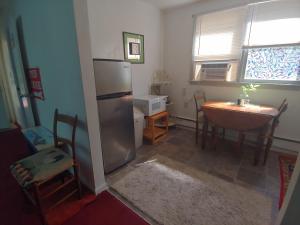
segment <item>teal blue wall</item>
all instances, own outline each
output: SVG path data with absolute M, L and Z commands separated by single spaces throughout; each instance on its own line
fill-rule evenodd
M 75 25 L 72 0 L 14 0 L 11 4 L 12 16 L 10 21 L 10 29 L 15 30 L 14 24 L 17 17 L 21 16 L 22 20 L 27 55 L 30 67 L 38 67 L 40 68 L 45 97 L 44 101 L 37 100 L 38 111 L 42 125 L 52 130 L 53 122 L 53 116 L 55 108 L 58 108 L 61 113 L 72 115 L 77 114 L 80 120 L 79 127 L 76 137 L 77 139 L 77 150 L 78 154 L 81 159 L 81 166 L 85 177 L 89 180 L 91 168 L 90 159 L 88 134 L 86 124 L 86 117 L 80 67 L 79 56 L 77 44 Z

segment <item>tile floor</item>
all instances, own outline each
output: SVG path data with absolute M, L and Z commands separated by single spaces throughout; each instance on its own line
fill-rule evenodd
M 135 160 L 107 176 L 107 181 L 109 184 L 113 183 L 124 176 L 128 172 L 132 171 L 137 164 L 142 163 L 146 161 L 156 154 L 159 154 L 169 158 L 183 163 L 190 167 L 206 172 L 212 175 L 241 186 L 252 189 L 271 197 L 273 200 L 273 213 L 272 218 L 276 218 L 278 210 L 278 203 L 280 183 L 280 178 L 278 158 L 278 153 L 274 152 L 270 153 L 266 166 L 259 165 L 257 166 L 253 166 L 254 149 L 248 146 L 244 146 L 243 151 L 239 153 L 234 151 L 235 147 L 233 142 L 229 141 L 219 141 L 216 150 L 211 150 L 208 144 L 205 150 L 201 150 L 201 140 L 196 146 L 195 141 L 195 134 L 193 130 L 178 127 L 174 129 L 171 129 L 167 137 L 162 141 L 155 145 L 150 145 L 146 143 L 139 149 L 137 151 L 137 155 Z M 148 218 L 152 224 L 156 224 L 150 218 Z M 147 215 L 143 215 L 147 219 Z

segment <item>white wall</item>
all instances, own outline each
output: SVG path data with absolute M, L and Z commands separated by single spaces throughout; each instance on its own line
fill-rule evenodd
M 183 7 L 167 11 L 164 15 L 164 25 L 165 31 L 164 36 L 165 40 L 164 45 L 164 68 L 172 79 L 171 97 L 175 104 L 174 106 L 175 114 L 181 117 L 194 118 L 194 104 L 192 100 L 192 95 L 193 91 L 200 88 L 205 91 L 209 99 L 226 100 L 235 101 L 240 93 L 240 86 L 208 85 L 190 84 L 189 80 L 191 76 L 192 54 L 193 22 L 192 15 L 230 8 L 256 1 L 238 0 L 228 0 L 224 1 L 218 0 L 211 0 L 193 4 Z M 276 135 L 285 138 L 300 140 L 300 118 L 299 120 L 300 106 L 299 102 L 300 94 L 299 89 L 261 87 L 252 97 L 252 102 L 271 105 L 278 106 L 286 96 L 289 103 L 289 109 L 282 117 L 280 125 L 276 131 Z M 275 141 L 274 146 L 300 151 L 300 145 L 279 141 Z
M 145 2 L 138 0 L 88 0 L 88 9 L 89 15 L 92 50 L 92 54 L 94 58 L 120 59 L 124 59 L 122 32 L 124 31 L 134 33 L 143 34 L 145 43 L 145 64 L 135 64 L 132 66 L 133 82 L 133 91 L 134 95 L 144 95 L 149 93 L 149 89 L 153 73 L 157 70 L 161 68 L 160 56 L 161 54 L 161 14 L 159 9 Z

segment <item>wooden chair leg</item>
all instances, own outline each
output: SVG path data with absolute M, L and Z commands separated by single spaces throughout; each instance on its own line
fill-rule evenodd
M 36 206 L 39 212 L 40 217 L 42 222 L 42 225 L 48 225 L 46 217 L 46 215 L 42 206 L 41 198 L 40 198 L 41 196 L 38 184 L 34 183 L 33 186 L 34 190 L 32 191 L 34 191 L 34 195 L 36 203 Z
M 151 142 L 153 144 L 155 144 L 155 140 L 154 127 L 155 129 L 154 120 L 150 118 L 149 117 L 148 124 L 149 122 L 149 126 L 151 130 L 151 139 L 152 137 Z
M 82 190 L 80 181 L 79 176 L 79 166 L 80 165 L 76 164 L 72 167 L 74 168 L 74 173 L 77 184 L 78 192 L 78 198 L 81 199 L 82 197 Z
M 272 138 L 268 138 L 267 144 L 265 149 L 264 158 L 263 165 L 265 165 L 270 151 L 273 141 Z
M 165 119 L 165 121 L 166 133 L 168 133 L 169 129 L 169 125 L 168 127 L 169 123 L 169 114 L 168 114 Z
M 260 155 L 263 150 L 263 148 L 265 140 L 265 136 L 266 136 L 265 134 L 267 130 L 267 126 L 262 127 L 258 132 L 257 143 L 257 148 L 255 152 L 254 163 L 255 166 L 258 165 L 260 159 Z
M 208 121 L 206 117 L 204 117 L 203 128 L 202 133 L 203 131 L 202 136 L 202 141 L 201 139 L 202 143 L 202 149 L 205 149 L 206 145 L 207 134 L 208 130 Z

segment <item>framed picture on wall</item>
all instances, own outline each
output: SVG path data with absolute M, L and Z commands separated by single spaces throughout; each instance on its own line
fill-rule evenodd
M 41 77 L 40 73 L 40 69 L 38 68 L 29 68 L 28 71 L 28 77 L 29 77 L 31 93 L 34 97 L 35 98 L 42 100 L 45 100 L 44 93 L 42 85 Z
M 130 63 L 137 64 L 144 64 L 145 59 L 144 54 L 144 35 L 131 33 L 127 32 L 123 32 L 123 39 L 124 53 L 124 57 L 125 61 L 132 62 Z

